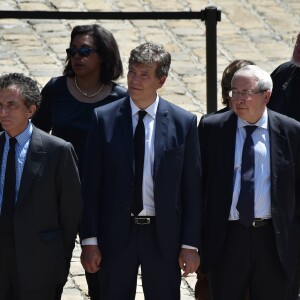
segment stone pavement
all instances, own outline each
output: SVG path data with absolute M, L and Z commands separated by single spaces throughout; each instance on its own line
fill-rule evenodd
M 165 86 L 161 89 L 160 94 L 172 102 L 200 116 L 206 112 L 206 68 L 205 45 L 205 23 L 199 20 L 42 20 L 29 20 L 1 19 L 0 24 L 0 74 L 11 72 L 22 72 L 35 78 L 39 83 L 41 87 L 53 76 L 59 76 L 62 72 L 65 56 L 65 50 L 68 46 L 71 28 L 75 25 L 97 22 L 112 31 L 119 45 L 126 75 L 127 69 L 127 62 L 130 50 L 144 41 L 160 42 L 172 53 L 172 62 L 170 74 Z M 74 11 L 199 11 L 208 6 L 216 6 L 222 13 L 222 21 L 217 23 L 218 47 L 218 83 L 220 81 L 223 70 L 234 59 L 248 59 L 252 60 L 261 67 L 270 72 L 279 64 L 290 59 L 293 47 L 291 39 L 300 31 L 300 0 L 163 0 L 100 0 L 0 0 L 0 10 L 49 10 Z M 74 252 L 69 280 L 64 292 L 63 299 L 87 299 L 85 279 L 79 262 L 80 248 L 78 244 Z M 195 282 L 195 275 L 182 280 L 182 299 L 193 299 L 193 290 Z M 141 284 L 139 279 L 137 299 L 143 299 Z M 222 107 L 220 100 L 220 88 L 218 84 L 219 109 Z M 125 77 L 119 82 L 126 86 Z

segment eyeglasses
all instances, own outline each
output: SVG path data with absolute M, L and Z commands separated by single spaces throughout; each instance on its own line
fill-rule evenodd
M 267 91 L 265 90 L 260 90 L 256 92 L 255 92 L 252 90 L 242 91 L 242 92 L 234 90 L 230 90 L 229 93 L 229 97 L 233 99 L 238 99 L 236 98 L 240 97 L 244 99 L 249 99 L 254 96 L 253 95 L 261 93 Z
M 89 48 L 86 47 L 82 48 L 78 48 L 80 49 L 74 48 L 70 48 L 66 49 L 67 56 L 70 58 L 70 57 L 74 57 L 77 52 L 80 57 L 87 57 L 93 52 L 98 52 L 98 49 L 93 48 Z
M 300 40 L 296 38 L 292 38 L 292 42 L 295 43 L 295 47 L 296 46 L 300 45 Z

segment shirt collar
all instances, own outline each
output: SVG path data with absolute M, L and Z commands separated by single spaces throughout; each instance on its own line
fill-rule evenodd
M 25 130 L 15 137 L 17 139 L 17 143 L 21 145 L 26 143 L 30 138 L 32 134 L 33 129 L 32 125 L 30 121 L 28 121 L 28 124 Z M 6 142 L 8 142 L 11 137 L 5 131 Z
M 251 124 L 244 120 L 238 117 L 238 122 L 237 124 L 238 128 L 239 128 L 250 125 L 254 125 L 258 127 L 265 128 L 263 129 L 268 129 L 268 113 L 266 107 L 262 116 L 255 124 Z
M 147 112 L 154 120 L 156 115 L 159 102 L 159 97 L 157 94 L 155 101 L 149 106 L 144 110 Z M 131 107 L 132 115 L 133 116 L 139 112 L 140 108 L 138 108 L 130 97 L 130 103 Z

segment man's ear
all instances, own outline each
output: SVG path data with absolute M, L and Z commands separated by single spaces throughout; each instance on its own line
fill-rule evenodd
M 31 105 L 28 109 L 28 117 L 29 119 L 33 116 L 36 111 L 37 107 L 36 109 L 36 105 Z
M 167 78 L 167 76 L 162 76 L 159 80 L 159 88 L 161 88 L 164 84 Z
M 271 91 L 269 90 L 267 90 L 264 94 L 264 98 L 266 106 L 267 105 L 270 99 L 271 95 Z

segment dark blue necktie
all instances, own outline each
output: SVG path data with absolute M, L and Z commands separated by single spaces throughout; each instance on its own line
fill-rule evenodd
M 240 223 L 247 227 L 248 227 L 253 223 L 254 219 L 254 177 L 255 163 L 254 144 L 251 136 L 253 132 L 258 126 L 245 126 L 246 134 L 246 138 L 244 143 L 242 155 L 241 174 L 241 187 L 238 201 L 237 205 L 237 209 L 239 212 L 239 219 Z
M 140 110 L 138 113 L 139 114 L 139 118 L 134 137 L 134 144 L 135 166 L 135 183 L 134 198 L 132 212 L 136 217 L 143 209 L 143 199 L 142 194 L 143 174 L 144 164 L 145 142 L 145 129 L 143 119 L 148 112 Z

